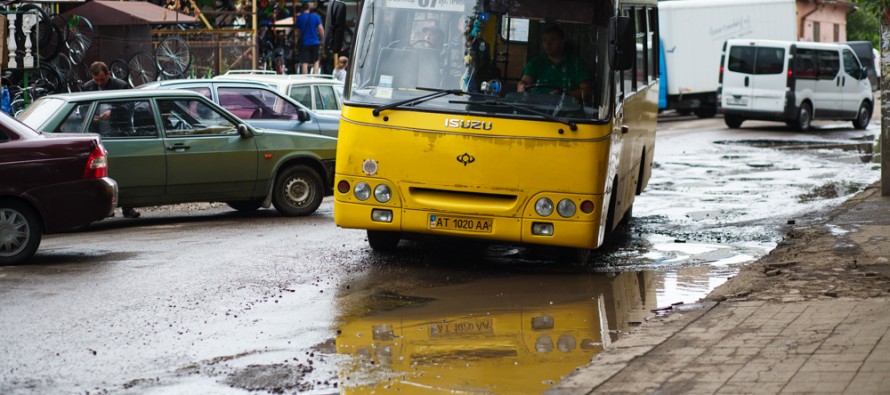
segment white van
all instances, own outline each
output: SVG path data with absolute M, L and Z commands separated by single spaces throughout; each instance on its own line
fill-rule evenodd
M 721 62 L 718 93 L 719 112 L 723 113 L 726 126 L 737 129 L 747 119 L 778 121 L 783 121 L 791 127 L 801 130 L 809 129 L 812 119 L 839 120 L 851 120 L 856 129 L 867 128 L 873 109 L 873 95 L 867 72 L 849 45 L 824 43 L 736 39 L 725 42 Z

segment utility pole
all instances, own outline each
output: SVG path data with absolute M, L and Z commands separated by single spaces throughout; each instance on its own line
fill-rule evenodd
M 890 10 L 884 8 L 881 17 L 881 135 L 877 137 L 881 140 L 881 196 L 890 196 Z

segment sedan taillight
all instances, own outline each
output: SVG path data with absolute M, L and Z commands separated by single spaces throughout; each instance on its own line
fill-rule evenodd
M 107 177 L 108 173 L 108 168 L 107 155 L 103 145 L 99 144 L 93 149 L 88 158 L 83 177 L 85 179 L 94 179 Z

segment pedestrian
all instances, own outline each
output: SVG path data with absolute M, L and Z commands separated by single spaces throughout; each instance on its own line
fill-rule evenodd
M 298 49 L 297 62 L 300 66 L 301 74 L 309 74 L 309 64 L 314 64 L 313 70 L 316 74 L 320 73 L 320 45 L 324 40 L 324 28 L 320 17 L 311 11 L 308 1 L 301 4 L 301 11 L 295 21 L 295 29 L 297 36 Z
M 344 56 L 338 56 L 338 63 L 333 73 L 335 78 L 340 81 L 345 81 L 347 73 L 348 61 L 349 61 L 348 57 Z
M 127 82 L 112 76 L 108 67 L 103 61 L 96 61 L 91 64 L 89 68 L 93 78 L 82 85 L 82 91 L 98 91 L 128 89 L 129 85 Z M 98 123 L 100 122 L 104 123 L 112 118 L 114 111 L 118 109 L 106 104 L 102 104 L 102 106 L 109 106 L 106 108 L 101 108 L 95 112 L 99 115 L 94 116 L 94 122 Z M 127 218 L 138 218 L 141 214 L 132 207 L 122 207 L 123 216 Z M 125 110 L 121 107 L 120 110 Z

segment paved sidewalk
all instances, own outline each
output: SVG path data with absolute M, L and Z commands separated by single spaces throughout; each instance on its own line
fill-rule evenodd
M 880 181 L 824 216 L 798 219 L 775 250 L 759 261 L 747 266 L 734 278 L 710 294 L 705 302 L 647 322 L 595 358 L 590 365 L 579 369 L 549 390 L 547 394 L 819 394 L 890 394 L 890 197 L 880 197 Z

